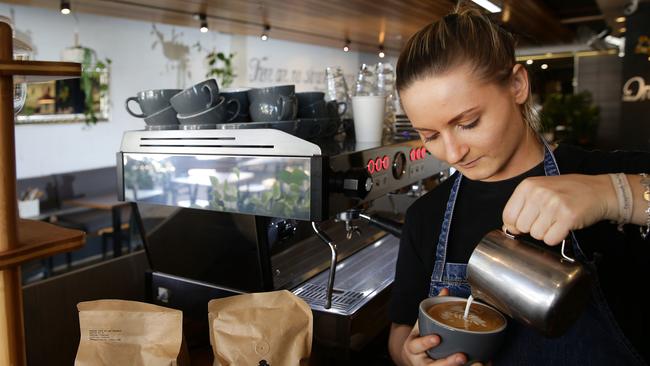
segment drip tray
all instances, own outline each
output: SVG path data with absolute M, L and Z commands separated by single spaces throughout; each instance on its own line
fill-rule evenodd
M 351 291 L 345 291 L 337 289 L 333 289 L 332 305 L 332 309 L 345 313 L 349 313 L 351 309 L 363 301 L 364 297 L 362 293 Z M 308 283 L 293 292 L 311 305 L 319 307 L 324 307 L 326 300 L 326 287 L 322 286 L 318 286 Z
M 396 261 L 399 247 L 399 239 L 391 235 L 387 235 L 337 264 L 337 267 L 331 309 L 324 309 L 329 271 L 327 269 L 291 291 L 304 300 L 315 310 L 349 316 L 354 314 L 381 292 L 391 285 L 394 279 Z

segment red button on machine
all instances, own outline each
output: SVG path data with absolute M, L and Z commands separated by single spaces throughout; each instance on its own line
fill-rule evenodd
M 382 159 L 382 168 L 383 170 L 387 170 L 389 167 L 389 158 L 388 156 L 384 156 Z
M 375 171 L 378 172 L 382 170 L 382 161 L 380 157 L 377 157 L 375 160 Z
M 375 167 L 374 162 L 373 160 L 369 160 L 367 164 L 367 169 L 370 174 L 373 174 L 375 171 Z

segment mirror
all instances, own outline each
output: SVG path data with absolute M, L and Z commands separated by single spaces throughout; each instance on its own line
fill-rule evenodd
M 89 124 L 108 120 L 109 104 L 108 94 L 109 80 L 109 72 L 106 64 L 99 63 L 89 68 L 84 68 L 81 78 L 60 80 L 41 83 L 27 84 L 27 96 L 22 110 L 15 118 L 15 124 L 64 123 L 85 123 Z M 86 90 L 90 90 L 90 96 L 86 95 Z

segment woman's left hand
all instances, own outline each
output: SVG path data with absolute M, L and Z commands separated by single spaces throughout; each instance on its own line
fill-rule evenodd
M 503 220 L 505 228 L 513 234 L 528 233 L 535 239 L 542 240 L 549 245 L 556 245 L 566 238 L 571 230 L 575 230 L 583 228 L 605 219 L 616 219 L 611 212 L 618 212 L 616 194 L 608 176 L 604 175 L 587 175 L 569 174 L 568 175 L 537 177 L 531 177 L 524 180 L 518 185 L 506 205 L 503 212 Z

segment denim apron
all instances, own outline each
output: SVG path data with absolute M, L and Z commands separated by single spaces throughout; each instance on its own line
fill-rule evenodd
M 504 343 L 492 362 L 495 366 L 512 365 L 645 365 L 645 363 L 626 338 L 617 324 L 611 312 L 595 275 L 595 265 L 587 259 L 580 247 L 573 232 L 570 232 L 575 256 L 578 260 L 587 265 L 594 275 L 594 285 L 591 292 L 591 298 L 584 312 L 572 327 L 560 338 L 546 338 L 533 329 L 511 320 L 508 326 L 507 335 Z M 429 296 L 437 296 L 443 288 L 448 288 L 450 296 L 467 297 L 471 294 L 471 289 L 466 279 L 466 263 L 446 263 L 446 253 L 454 208 L 463 175 L 459 173 L 455 180 L 447 203 L 436 251 L 436 256 L 430 284 Z M 544 171 L 546 176 L 560 175 L 558 165 L 550 148 L 543 139 L 544 145 Z

